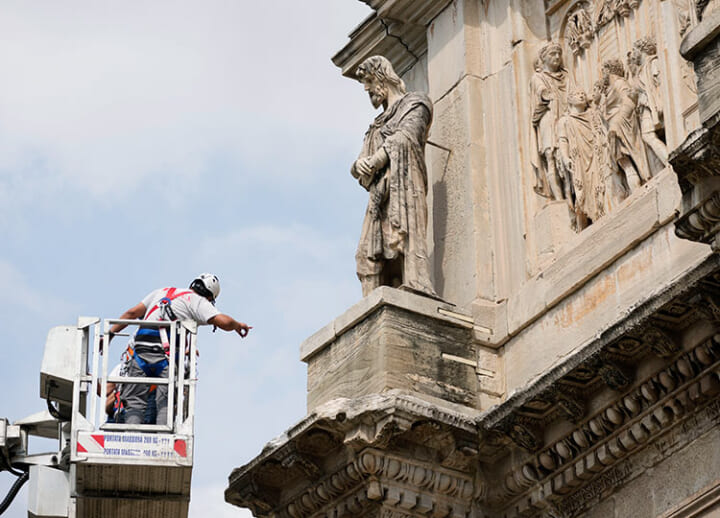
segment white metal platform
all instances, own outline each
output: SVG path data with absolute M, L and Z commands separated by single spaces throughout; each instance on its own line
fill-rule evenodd
M 193 462 L 194 412 L 196 381 L 196 324 L 192 322 L 154 322 L 135 320 L 104 320 L 82 317 L 76 326 L 63 326 L 52 329 L 48 335 L 41 373 L 40 395 L 51 403 L 50 412 L 42 412 L 11 425 L 4 421 L 1 449 L 10 454 L 12 465 L 26 469 L 30 467 L 30 492 L 28 516 L 42 518 L 186 518 L 188 513 Z M 148 378 L 108 377 L 108 355 L 100 353 L 101 335 L 107 336 L 112 324 L 127 324 L 129 329 L 140 326 L 165 328 L 170 342 L 168 378 Z M 168 386 L 168 423 L 141 425 L 107 423 L 105 414 L 106 382 L 121 384 L 142 383 Z M 39 455 L 28 455 L 28 436 L 58 438 L 58 451 Z M 112 342 L 112 357 L 118 357 L 127 345 L 119 336 Z M 133 330 L 121 336 L 134 336 Z

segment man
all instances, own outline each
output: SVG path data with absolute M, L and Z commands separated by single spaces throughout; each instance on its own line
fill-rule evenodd
M 155 290 L 149 294 L 139 303 L 122 314 L 119 318 L 124 320 L 139 319 L 154 321 L 183 320 L 193 320 L 199 325 L 212 325 L 226 331 L 236 331 L 242 338 L 246 337 L 251 327 L 219 312 L 214 305 L 220 291 L 220 283 L 215 275 L 203 273 L 192 281 L 188 290 L 181 290 L 172 287 Z M 137 332 L 132 342 L 132 357 L 128 360 L 127 377 L 168 377 L 168 360 L 163 345 L 164 341 L 157 327 L 141 327 Z M 122 396 L 125 406 L 125 424 L 139 424 L 143 422 L 150 386 L 146 384 L 132 384 L 124 383 Z M 167 423 L 167 385 L 158 385 L 156 390 L 157 424 Z M 123 324 L 115 324 L 110 328 L 109 339 L 127 326 Z
M 569 179 L 565 179 L 561 183 L 556 166 L 556 153 L 558 148 L 557 123 L 561 116 L 567 110 L 566 94 L 567 72 L 563 65 L 562 50 L 559 44 L 552 42 L 542 47 L 539 53 L 535 72 L 530 81 L 533 136 L 535 150 L 532 156 L 532 162 L 536 175 L 535 191 L 542 196 L 557 200 L 561 200 L 566 197 Z
M 364 297 L 380 285 L 400 287 L 431 296 L 435 295 L 430 279 L 426 240 L 427 212 L 426 196 L 427 188 L 427 175 L 424 154 L 424 148 L 432 116 L 432 103 L 426 95 L 419 93 L 407 93 L 402 79 L 396 74 L 388 60 L 381 56 L 374 56 L 365 60 L 357 69 L 356 76 L 364 85 L 373 106 L 384 109 L 367 130 L 360 155 L 353 165 L 350 172 L 369 193 L 369 200 L 356 255 L 357 271 Z

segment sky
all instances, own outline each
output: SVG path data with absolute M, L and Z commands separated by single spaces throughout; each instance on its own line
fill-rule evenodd
M 245 517 L 251 514 L 223 502 L 229 473 L 258 455 L 265 444 L 305 416 L 306 365 L 299 360 L 299 344 L 362 297 L 355 274 L 354 255 L 367 197 L 348 172 L 366 129 L 375 114 L 361 85 L 342 77 L 329 58 L 347 42 L 347 34 L 371 12 L 358 0 L 167 0 L 112 2 L 104 0 L 33 1 L 5 0 L 0 5 L 0 253 L 1 318 L 0 415 L 13 421 L 45 409 L 39 394 L 39 372 L 46 335 L 52 326 L 74 324 L 80 315 L 115 318 L 155 288 L 172 285 L 184 287 L 200 272 L 216 273 L 222 286 L 218 309 L 254 327 L 247 339 L 202 327 L 199 336 L 200 357 L 191 517 Z M 27 484 L 3 518 L 26 517 Z M 0 499 L 15 478 L 0 472 Z M 109 362 L 118 362 L 124 345 L 113 342 Z

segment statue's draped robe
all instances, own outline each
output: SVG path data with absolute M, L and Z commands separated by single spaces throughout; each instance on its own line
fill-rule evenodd
M 576 209 L 584 214 L 592 220 L 596 220 L 599 215 L 596 193 L 599 181 L 599 173 L 594 150 L 594 136 L 590 110 L 586 110 L 580 113 L 568 112 L 558 121 L 558 138 L 567 140 L 570 158 L 573 164 L 572 183 L 575 194 L 575 203 Z
M 620 176 L 617 163 L 611 155 L 608 137 L 608 130 L 600 108 L 604 103 L 604 98 L 598 106 L 594 106 L 588 110 L 590 114 L 590 118 L 593 134 L 593 149 L 594 159 L 598 168 L 598 182 L 596 188 L 598 218 L 612 211 L 626 198 L 628 194 Z
M 662 107 L 661 94 L 659 88 L 659 73 L 658 58 L 655 56 L 649 56 L 640 68 L 637 75 L 634 85 L 639 91 L 638 105 L 644 109 L 648 110 L 651 116 L 653 127 L 649 128 L 640 128 L 644 131 L 652 130 L 660 128 L 662 124 Z
M 356 257 L 358 278 L 363 278 L 382 274 L 383 262 L 403 256 L 403 286 L 423 293 L 434 294 L 430 280 L 426 238 L 427 216 L 427 174 L 424 155 L 424 148 L 432 116 L 432 104 L 427 96 L 417 93 L 408 93 L 377 117 L 366 133 L 360 158 L 370 157 L 382 147 L 390 158 L 387 165 L 376 173 L 369 187 L 369 200 Z
M 545 70 L 534 72 L 530 82 L 530 93 L 533 112 L 532 119 L 534 150 L 532 154 L 532 164 L 535 170 L 537 184 L 534 189 L 544 197 L 552 197 L 546 178 L 547 166 L 544 155 L 550 150 L 556 150 L 558 143 L 556 129 L 556 124 L 560 117 L 567 110 L 566 93 L 566 70 L 562 68 L 557 72 L 552 72 Z
M 615 77 L 608 89 L 605 102 L 605 118 L 608 123 L 608 131 L 616 133 L 616 141 L 611 143 L 611 147 L 614 151 L 613 158 L 618 161 L 622 156 L 631 157 L 641 178 L 649 178 L 649 168 L 640 132 L 639 123 L 636 112 L 638 94 L 636 89 L 623 78 Z

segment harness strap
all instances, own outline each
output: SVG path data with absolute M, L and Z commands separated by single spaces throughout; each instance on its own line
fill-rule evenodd
M 176 288 L 172 287 L 166 289 L 166 293 L 164 297 L 146 313 L 144 319 L 147 320 L 152 313 L 158 309 L 161 308 L 161 304 L 165 304 L 169 307 L 170 302 L 175 299 L 184 295 L 192 293 L 193 292 L 188 290 L 184 291 L 180 291 L 176 293 Z
M 160 377 L 163 370 L 167 367 L 169 363 L 167 359 L 164 359 L 158 362 L 153 363 L 149 363 L 144 360 L 138 355 L 134 355 L 134 359 L 137 364 L 143 371 L 147 377 Z

